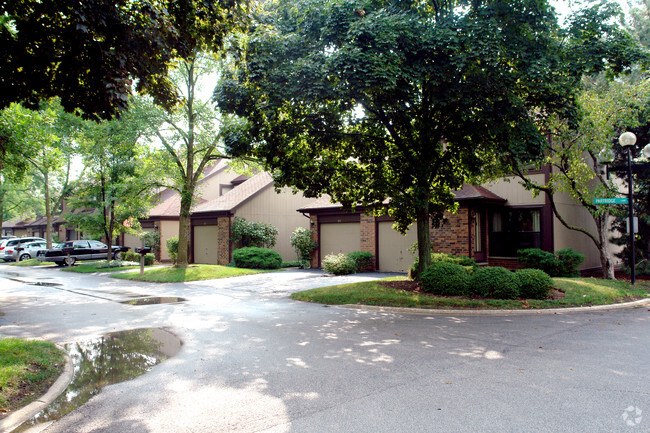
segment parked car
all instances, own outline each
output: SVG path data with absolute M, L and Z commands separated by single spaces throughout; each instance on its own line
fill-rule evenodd
M 34 242 L 46 242 L 46 240 L 40 237 L 24 237 L 20 238 L 14 238 L 3 240 L 0 244 L 0 259 L 6 261 L 16 261 L 16 252 L 15 248 L 25 243 Z
M 27 242 L 20 244 L 14 248 L 16 252 L 17 261 L 21 261 L 37 257 L 38 251 L 46 249 L 48 243 L 41 241 L 37 241 L 35 242 Z
M 93 240 L 78 240 L 76 241 L 69 241 L 61 243 L 58 248 L 55 248 L 44 251 L 42 250 L 38 252 L 38 259 L 41 261 L 55 262 L 58 266 L 62 266 L 66 265 L 71 266 L 77 261 L 88 260 L 97 260 L 106 259 L 108 249 L 107 245 L 101 242 Z M 130 247 L 116 246 L 111 246 L 111 257 L 116 258 L 119 253 L 128 251 Z

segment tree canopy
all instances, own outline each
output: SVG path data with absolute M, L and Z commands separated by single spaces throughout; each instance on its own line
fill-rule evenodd
M 226 143 L 233 155 L 252 154 L 262 158 L 274 173 L 277 185 L 291 185 L 311 196 L 327 193 L 347 207 L 359 205 L 392 215 L 400 232 L 417 220 L 420 267 L 429 264 L 429 222 L 440 223 L 444 211 L 456 208 L 452 191 L 479 177 L 510 169 L 519 161 L 537 160 L 547 145 L 546 128 L 549 118 L 558 116 L 572 124 L 577 118 L 576 96 L 582 74 L 607 70 L 617 72 L 630 65 L 629 37 L 607 21 L 609 8 L 598 15 L 596 10 L 577 18 L 569 31 L 560 29 L 554 11 L 545 0 L 447 2 L 429 3 L 370 0 L 337 0 L 329 2 L 283 0 L 267 5 L 249 35 L 241 40 L 240 61 L 214 93 L 221 108 L 241 118 L 226 134 Z

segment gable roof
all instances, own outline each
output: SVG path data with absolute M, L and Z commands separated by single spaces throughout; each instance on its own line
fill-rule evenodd
M 246 180 L 221 196 L 215 199 L 203 203 L 197 206 L 193 209 L 193 213 L 224 212 L 229 212 L 234 210 L 239 206 L 253 197 L 260 192 L 273 184 L 273 179 L 269 172 L 261 172 Z

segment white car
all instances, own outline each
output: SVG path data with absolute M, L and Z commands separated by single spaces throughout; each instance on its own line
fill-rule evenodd
M 15 248 L 17 260 L 21 261 L 37 257 L 38 250 L 46 250 L 47 246 L 46 242 L 40 241 L 36 241 L 34 242 L 29 242 L 23 243 L 19 246 Z
M 16 247 L 20 247 L 23 243 L 40 242 L 46 243 L 46 240 L 40 237 L 25 237 L 21 238 L 15 238 L 4 240 L 0 244 L 0 259 L 7 261 L 16 261 L 17 257 L 16 252 Z M 35 252 L 34 255 L 35 258 Z

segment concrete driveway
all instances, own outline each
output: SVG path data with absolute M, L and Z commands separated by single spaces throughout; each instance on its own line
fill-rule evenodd
M 538 315 L 469 316 L 423 315 L 356 310 L 291 301 L 287 294 L 308 288 L 381 277 L 378 273 L 344 277 L 324 277 L 316 271 L 291 271 L 195 283 L 154 285 L 43 269 L 0 266 L 0 335 L 43 338 L 59 343 L 83 340 L 113 331 L 146 327 L 168 327 L 184 341 L 180 353 L 133 380 L 106 387 L 82 407 L 46 428 L 46 432 L 557 432 L 650 432 L 650 311 L 646 308 L 593 313 Z M 135 295 L 178 296 L 189 299 L 184 303 L 132 307 L 117 302 Z M 27 285 L 26 282 L 62 283 L 56 287 Z

